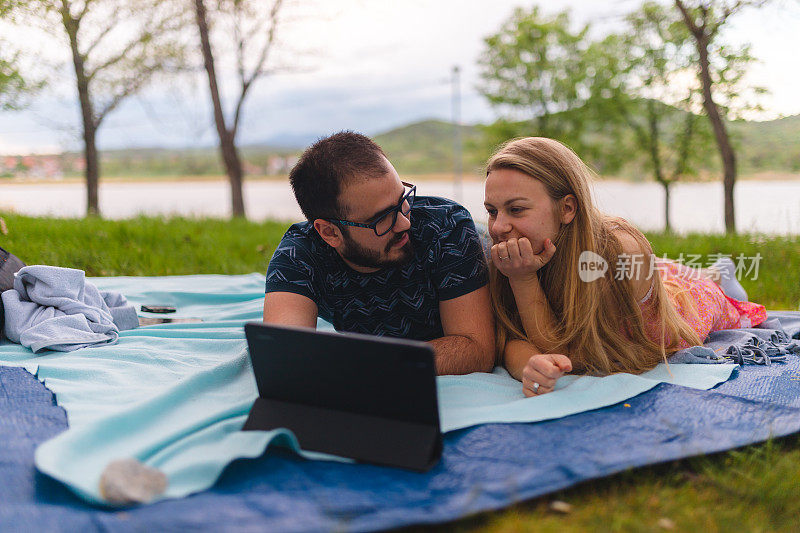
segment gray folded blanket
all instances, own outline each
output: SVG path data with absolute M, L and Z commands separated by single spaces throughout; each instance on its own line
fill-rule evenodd
M 85 280 L 85 273 L 80 270 L 49 266 L 35 265 L 23 267 L 16 273 L 13 288 L 2 293 L 2 301 L 5 308 L 5 335 L 10 340 L 28 347 L 36 353 L 44 350 L 71 351 L 90 346 L 113 344 L 117 342 L 120 330 L 132 329 L 138 326 L 138 319 L 135 308 L 119 293 L 100 291 L 91 283 Z
M 786 361 L 786 356 L 790 354 L 800 354 L 800 315 L 796 312 L 769 312 L 767 320 L 755 328 L 747 328 L 715 331 L 710 333 L 703 346 L 694 346 L 678 351 L 669 358 L 670 363 L 728 363 L 769 365 L 773 363 Z

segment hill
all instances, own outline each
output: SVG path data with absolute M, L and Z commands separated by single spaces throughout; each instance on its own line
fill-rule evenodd
M 737 149 L 737 154 L 742 172 L 778 171 L 789 172 L 800 172 L 800 114 L 775 120 L 761 122 L 749 121 L 736 121 L 731 124 L 731 130 Z
M 456 131 L 454 124 L 438 120 L 428 120 L 414 123 L 374 136 L 375 142 L 379 144 L 393 163 L 399 173 L 419 174 L 428 173 L 452 172 L 454 168 L 454 138 Z M 477 157 L 476 148 L 481 144 L 482 134 L 478 126 L 460 125 L 464 149 L 464 172 L 472 172 L 474 167 L 480 167 L 483 158 Z
M 764 172 L 800 173 L 800 115 L 768 121 L 734 121 L 729 124 L 738 159 L 740 176 Z M 424 120 L 374 135 L 375 141 L 380 144 L 401 174 L 432 174 L 453 172 L 455 125 L 439 120 Z M 223 171 L 216 146 L 187 149 L 138 149 L 101 151 L 101 168 L 104 176 L 143 177 L 222 175 Z M 305 146 L 242 146 L 240 150 L 247 175 L 285 175 Z M 631 157 L 610 136 L 595 132 L 592 138 L 596 153 L 582 152 L 582 156 L 600 172 L 604 172 L 601 159 L 610 155 L 626 160 L 621 169 L 604 173 L 637 180 L 650 179 L 643 157 Z M 482 125 L 461 125 L 463 145 L 463 170 L 465 174 L 479 175 L 493 147 Z M 40 160 L 39 165 L 59 166 L 64 174 L 77 176 L 82 174 L 82 153 L 66 153 L 59 156 L 6 157 L 0 160 L 0 177 L 20 176 L 20 169 L 34 160 Z M 716 179 L 721 163 L 711 140 L 705 150 L 708 155 L 701 169 L 710 178 Z M 522 134 L 535 135 L 535 131 L 524 123 L 511 124 L 517 133 L 510 133 L 504 137 Z M 684 112 L 675 109 L 673 119 L 680 119 Z M 36 176 L 36 172 L 23 169 L 21 175 Z
M 729 123 L 729 130 L 736 148 L 740 175 L 763 172 L 776 172 L 795 173 L 800 172 L 800 115 L 767 121 L 736 121 Z M 429 120 L 411 124 L 373 137 L 385 150 L 400 172 L 419 173 L 451 172 L 453 168 L 453 124 L 442 121 Z M 480 173 L 480 169 L 493 148 L 484 139 L 481 125 L 462 126 L 462 134 L 464 141 L 464 172 Z M 701 170 L 715 172 L 721 167 L 713 140 L 709 147 L 709 155 Z M 642 172 L 643 162 L 633 160 L 624 168 L 623 174 L 640 176 L 647 175 Z M 615 147 L 609 143 L 598 151 L 612 152 Z M 535 135 L 534 131 L 525 134 Z

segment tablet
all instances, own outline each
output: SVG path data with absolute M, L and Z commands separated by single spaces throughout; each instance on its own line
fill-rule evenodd
M 247 323 L 245 331 L 259 395 L 250 412 L 243 430 L 270 430 L 285 427 L 293 432 L 304 450 L 323 452 L 367 462 L 424 471 L 433 466 L 441 455 L 442 440 L 440 432 L 433 347 L 424 342 L 347 333 L 323 332 L 308 328 L 276 326 L 259 323 Z

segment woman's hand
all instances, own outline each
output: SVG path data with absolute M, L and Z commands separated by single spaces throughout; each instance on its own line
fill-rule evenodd
M 542 251 L 538 254 L 534 254 L 530 240 L 524 237 L 519 239 L 513 238 L 503 242 L 493 245 L 491 249 L 491 257 L 494 264 L 501 273 L 510 279 L 529 279 L 535 277 L 535 273 L 547 263 L 554 255 L 556 248 L 550 239 L 546 239 Z
M 530 357 L 522 373 L 522 377 L 523 391 L 526 397 L 541 395 L 552 391 L 558 378 L 562 377 L 566 373 L 572 371 L 572 365 L 570 359 L 564 355 L 560 354 L 538 354 Z

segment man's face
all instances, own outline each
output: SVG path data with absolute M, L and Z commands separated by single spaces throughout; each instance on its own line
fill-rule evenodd
M 337 250 L 342 258 L 357 270 L 370 271 L 406 263 L 412 258 L 414 253 L 410 238 L 410 216 L 398 212 L 394 227 L 386 234 L 378 237 L 372 229 L 348 226 L 343 231 L 343 245 Z M 341 191 L 338 201 L 347 213 L 346 217 L 348 221 L 366 223 L 372 220 L 377 215 L 397 205 L 405 190 L 397 173 L 390 163 L 386 159 L 387 173 L 383 176 L 353 181 Z

